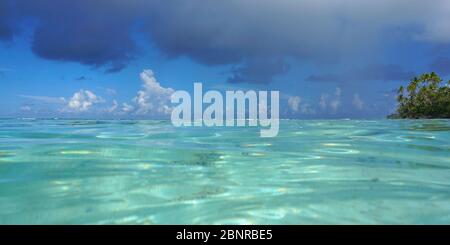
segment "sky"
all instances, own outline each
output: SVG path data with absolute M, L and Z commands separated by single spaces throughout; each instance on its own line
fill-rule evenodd
M 447 80 L 450 74 L 450 0 L 377 0 L 233 0 L 223 1 L 101 0 L 55 1 L 0 0 L 0 117 L 117 118 L 136 118 L 140 119 L 167 118 L 171 110 L 170 95 L 175 90 L 193 91 L 193 82 L 202 82 L 204 90 L 280 90 L 280 118 L 320 119 L 343 118 L 368 119 L 383 118 L 396 110 L 396 89 L 418 74 L 434 71 Z

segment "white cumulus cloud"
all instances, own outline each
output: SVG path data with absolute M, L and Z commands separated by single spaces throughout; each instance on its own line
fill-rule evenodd
M 126 103 L 123 103 L 122 106 L 122 112 L 127 113 L 128 113 L 134 110 L 134 107 Z
M 319 100 L 318 105 L 321 110 L 324 111 L 328 108 L 330 108 L 332 113 L 336 113 L 339 108 L 341 105 L 341 97 L 342 91 L 339 87 L 335 89 L 335 91 L 334 96 L 328 96 L 330 95 L 326 93 L 322 93 Z
M 352 102 L 353 105 L 356 109 L 361 110 L 363 108 L 364 104 L 364 103 L 360 97 L 358 93 L 357 93 L 355 94 L 354 94 Z
M 175 89 L 162 87 L 156 79 L 152 70 L 147 69 L 140 73 L 140 77 L 143 83 L 141 90 L 137 92 L 137 96 L 133 100 L 136 104 L 137 107 L 136 114 L 143 115 L 150 115 L 157 116 L 166 115 L 170 114 L 171 110 L 171 106 L 170 97 L 174 90 Z
M 102 98 L 94 94 L 93 91 L 80 89 L 79 91 L 74 94 L 68 102 L 65 111 L 72 112 L 85 112 L 89 110 L 94 104 L 103 103 L 104 101 Z
M 321 96 L 319 100 L 319 107 L 323 110 L 325 110 L 327 107 L 327 103 L 328 95 L 326 94 L 321 94 Z
M 291 110 L 295 112 L 298 112 L 300 108 L 300 106 L 301 98 L 298 96 L 290 96 L 288 99 L 288 105 Z
M 106 110 L 110 113 L 111 113 L 115 112 L 118 107 L 118 104 L 116 100 L 113 100 L 113 102 L 111 106 L 112 107 L 110 107 Z
M 302 99 L 302 97 L 298 96 L 289 96 L 288 99 L 288 106 L 291 111 L 295 113 L 310 114 L 314 114 L 316 113 L 315 108 L 312 107 L 311 104 L 310 104 Z
M 341 104 L 341 90 L 340 88 L 336 88 L 335 92 L 335 96 L 333 100 L 330 102 L 330 106 L 332 110 L 333 113 L 335 113 L 339 108 Z

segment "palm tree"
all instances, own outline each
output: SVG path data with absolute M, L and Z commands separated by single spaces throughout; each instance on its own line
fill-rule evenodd
M 398 90 L 397 100 L 399 104 L 397 111 L 398 116 L 402 118 L 450 118 L 450 81 L 443 85 L 443 81 L 436 73 L 432 72 L 433 73 L 426 73 L 412 79 L 406 88 L 406 94 L 403 85 Z

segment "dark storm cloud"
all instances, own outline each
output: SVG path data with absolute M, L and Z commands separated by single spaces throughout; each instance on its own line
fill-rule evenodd
M 119 7 L 115 5 L 115 1 L 110 1 L 110 5 L 105 1 L 79 1 L 50 1 L 32 1 L 36 4 L 29 3 L 22 7 L 25 13 L 38 18 L 39 22 L 35 31 L 32 43 L 32 49 L 34 53 L 43 58 L 55 60 L 68 61 L 75 61 L 96 67 L 105 66 L 108 72 L 113 72 L 121 70 L 125 66 L 126 62 L 132 58 L 136 50 L 135 45 L 131 39 L 130 34 L 132 19 L 128 16 L 124 16 Z
M 1 20 L 5 17 L 1 15 L 3 14 L 1 13 L 0 14 L 0 40 L 11 40 L 13 37 L 14 33 L 13 28 L 9 25 L 3 20 L 3 21 Z M 1 12 L 1 9 L 0 11 Z
M 434 42 L 450 42 L 449 24 L 450 2 L 443 0 L 438 0 L 431 5 L 419 0 L 390 0 L 370 1 L 352 0 L 340 1 L 326 0 L 322 1 L 258 0 L 200 1 L 176 1 L 154 1 L 149 9 L 146 23 L 146 27 L 158 48 L 171 57 L 185 55 L 199 62 L 211 65 L 236 63 L 257 58 L 272 59 L 276 57 L 288 57 L 318 64 L 325 62 L 339 62 L 343 56 L 349 60 L 352 56 L 365 55 L 381 55 L 378 49 L 385 39 L 392 39 Z M 397 30 L 393 34 L 386 30 Z
M 324 82 L 333 81 L 337 82 L 344 81 L 373 81 L 377 80 L 386 81 L 390 81 L 409 80 L 416 74 L 412 71 L 405 70 L 401 66 L 392 64 L 388 64 L 386 65 L 370 65 L 365 67 L 361 69 L 356 69 L 347 71 L 340 73 L 334 73 L 318 74 L 312 75 L 306 78 L 307 81 L 318 82 Z
M 267 83 L 280 69 L 265 72 L 268 77 L 254 76 L 252 70 L 257 65 L 247 62 L 257 59 L 270 61 L 280 57 L 320 64 L 324 62 L 338 62 L 343 55 L 347 58 L 373 49 L 374 54 L 381 53 L 372 47 L 382 46 L 377 44 L 387 29 L 417 26 L 414 33 L 407 32 L 399 39 L 406 40 L 420 40 L 428 42 L 450 42 L 448 14 L 449 1 L 437 0 L 431 4 L 421 0 L 339 1 L 326 0 L 322 1 L 260 0 L 194 1 L 131 0 L 127 1 L 113 0 L 95 0 L 62 1 L 46 0 L 35 1 L 18 0 L 13 1 L 21 17 L 30 16 L 36 18 L 39 22 L 34 34 L 32 45 L 33 52 L 39 56 L 47 59 L 78 62 L 95 67 L 102 67 L 108 72 L 115 72 L 124 68 L 129 60 L 139 54 L 130 33 L 134 24 L 139 23 L 139 32 L 149 36 L 153 44 L 165 55 L 169 58 L 184 56 L 205 65 L 230 65 L 244 64 L 243 68 L 235 70 L 229 80 L 237 82 L 233 77 L 246 76 L 254 82 Z M 0 14 L 0 33 L 5 40 L 13 35 L 12 29 L 6 25 L 8 18 Z M 7 0 L 0 0 L 4 4 Z
M 43 58 L 66 61 L 77 61 L 83 64 L 97 66 L 109 65 L 108 71 L 119 70 L 124 67 L 124 63 L 128 61 L 132 57 L 135 50 L 135 46 L 131 40 L 127 32 L 127 27 L 124 26 L 115 31 L 109 30 L 106 26 L 96 25 L 87 19 L 84 25 L 90 25 L 87 30 L 77 22 L 50 25 L 42 24 L 37 27 L 32 44 L 32 49 L 34 53 Z
M 227 82 L 232 83 L 265 83 L 267 84 L 273 81 L 274 76 L 285 73 L 289 68 L 288 64 L 282 60 L 277 59 L 275 60 L 254 60 L 245 62 L 243 66 L 232 69 L 232 75 L 228 78 Z
M 399 65 L 391 64 L 386 65 L 374 65 L 368 66 L 358 72 L 357 76 L 361 76 L 365 78 L 365 80 L 381 80 L 388 81 L 409 80 L 416 74 L 412 71 L 406 70 Z
M 0 40 L 8 41 L 12 40 L 13 37 L 17 30 L 15 27 L 14 29 L 12 9 L 10 5 L 12 5 L 10 3 L 4 0 L 0 0 Z
M 434 71 L 441 75 L 449 75 L 450 73 L 450 58 L 446 57 L 438 57 L 430 64 L 430 68 Z

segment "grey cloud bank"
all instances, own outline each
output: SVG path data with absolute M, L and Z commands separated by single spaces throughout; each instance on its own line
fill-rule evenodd
M 18 0 L 16 1 L 0 0 L 0 40 L 10 40 L 16 32 L 18 20 L 27 17 L 34 17 L 38 22 L 32 40 L 32 51 L 42 58 L 64 61 L 73 61 L 94 67 L 101 67 L 107 72 L 116 72 L 126 67 L 127 63 L 138 55 L 138 48 L 132 37 L 133 26 L 139 21 L 138 32 L 148 35 L 162 54 L 169 58 L 186 56 L 204 65 L 234 65 L 238 67 L 232 70 L 228 82 L 270 83 L 274 76 L 286 72 L 288 68 L 283 60 L 287 58 L 320 64 L 339 61 L 343 56 L 347 58 L 370 52 L 376 56 L 382 39 L 428 43 L 432 45 L 450 42 L 450 1 L 438 0 L 432 2 L 415 0 L 378 1 L 334 0 L 312 1 L 267 0 L 194 1 L 155 1 L 133 0 L 128 1 L 108 0 L 53 1 L 49 0 L 33 1 Z M 265 69 L 269 63 L 272 70 Z

